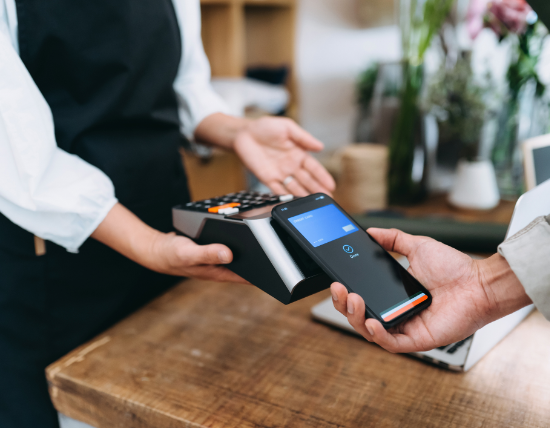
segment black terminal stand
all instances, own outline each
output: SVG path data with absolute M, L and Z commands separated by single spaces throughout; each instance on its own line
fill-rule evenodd
M 220 243 L 230 248 L 233 253 L 233 262 L 226 267 L 284 304 L 289 304 L 328 288 L 332 281 L 286 232 L 271 218 L 271 209 L 282 202 L 288 201 L 291 196 L 280 197 L 269 194 L 261 194 L 253 192 L 242 192 L 208 200 L 192 203 L 173 208 L 173 217 L 174 227 L 179 231 L 201 245 Z

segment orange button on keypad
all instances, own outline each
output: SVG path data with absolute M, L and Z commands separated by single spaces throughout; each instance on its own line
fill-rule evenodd
M 208 211 L 210 213 L 218 213 L 219 210 L 223 209 L 239 207 L 242 204 L 238 203 L 230 203 L 223 205 L 209 208 Z

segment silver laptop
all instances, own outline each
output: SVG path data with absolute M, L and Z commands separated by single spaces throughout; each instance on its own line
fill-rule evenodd
M 461 371 L 467 371 L 510 332 L 533 310 L 535 306 L 531 305 L 488 325 L 479 330 L 472 336 L 460 342 L 429 351 L 409 354 L 450 370 Z M 537 217 L 550 214 L 550 179 L 522 196 L 517 202 L 512 219 L 507 232 L 507 238 L 513 235 L 525 227 Z M 346 317 L 338 312 L 334 307 L 330 297 L 312 308 L 312 315 L 317 320 L 357 334 L 348 322 Z M 403 256 L 399 262 L 407 269 L 409 261 Z

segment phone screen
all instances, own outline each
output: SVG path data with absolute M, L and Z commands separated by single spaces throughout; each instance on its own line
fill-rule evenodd
M 429 292 L 368 234 L 363 230 L 340 208 L 328 196 L 316 194 L 278 207 L 274 210 L 274 217 L 301 241 L 304 247 L 330 276 L 342 283 L 351 291 L 360 295 L 372 313 L 386 323 L 391 323 L 412 310 L 429 306 L 431 299 Z

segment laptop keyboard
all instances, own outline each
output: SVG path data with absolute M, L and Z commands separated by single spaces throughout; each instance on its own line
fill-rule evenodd
M 233 193 L 218 197 L 195 202 L 189 202 L 182 207 L 187 210 L 224 215 L 228 215 L 250 210 L 270 205 L 274 205 L 283 202 L 287 202 L 293 199 L 293 195 L 286 195 L 280 196 L 268 193 L 242 191 L 237 193 Z
M 437 348 L 437 349 L 445 352 L 449 354 L 453 354 L 457 352 L 472 336 L 469 337 L 459 342 L 457 342 L 453 344 L 448 345 Z

